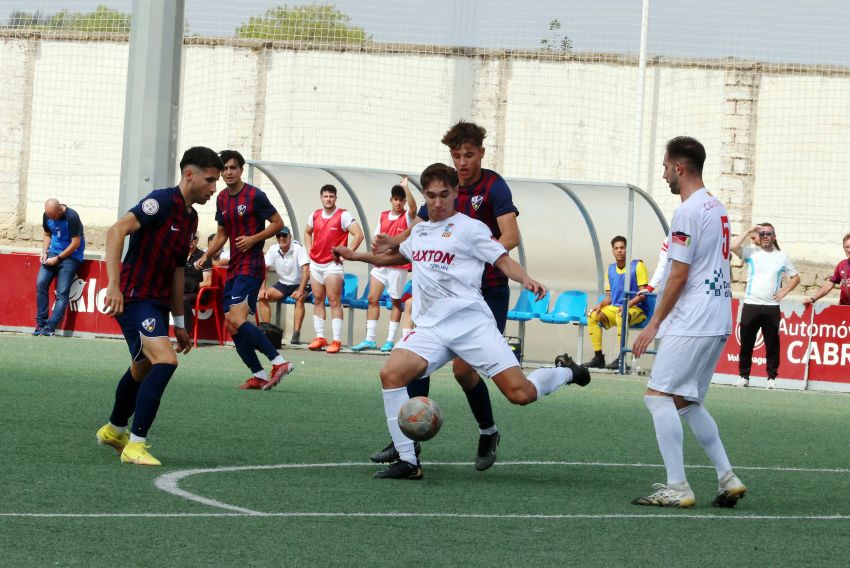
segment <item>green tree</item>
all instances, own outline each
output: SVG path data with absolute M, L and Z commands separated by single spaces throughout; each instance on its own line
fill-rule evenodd
M 235 35 L 239 38 L 300 41 L 339 41 L 359 44 L 372 38 L 362 28 L 350 25 L 351 17 L 338 11 L 333 4 L 315 4 L 302 6 L 280 6 L 267 10 L 264 16 L 251 16 L 248 22 L 237 27 Z
M 51 16 L 45 15 L 40 12 L 28 13 L 21 11 L 15 11 L 10 14 L 6 27 L 63 31 L 77 31 L 91 33 L 105 32 L 122 33 L 129 33 L 131 25 L 131 15 L 100 5 L 92 12 L 84 13 L 62 10 Z
M 552 34 L 552 38 L 544 38 L 540 40 L 541 48 L 545 50 L 556 50 L 567 53 L 572 51 L 572 41 L 568 36 L 563 36 L 558 32 L 561 28 L 561 24 L 558 19 L 554 19 L 549 24 L 549 30 Z

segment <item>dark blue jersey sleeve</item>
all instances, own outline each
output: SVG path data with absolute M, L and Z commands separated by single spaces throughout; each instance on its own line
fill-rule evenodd
M 130 210 L 136 217 L 143 227 L 154 224 L 159 224 L 169 217 L 171 208 L 173 202 L 166 192 L 166 190 L 155 190 L 149 194 Z
M 83 237 L 84 232 L 82 222 L 77 212 L 67 208 L 66 213 L 66 218 L 68 225 L 69 234 L 71 238 L 78 237 Z
M 427 207 L 424 203 L 420 208 L 417 214 L 418 217 L 425 221 L 429 221 L 429 217 Z
M 43 229 L 45 233 L 51 233 L 51 230 L 48 224 L 48 218 L 45 212 L 43 215 L 43 224 L 42 222 Z
M 275 207 L 273 206 L 265 193 L 261 191 L 257 191 L 254 202 L 254 208 L 256 216 L 261 219 L 266 220 L 270 219 L 277 211 Z
M 493 209 L 493 213 L 497 218 L 508 213 L 515 213 L 519 216 L 519 212 L 513 202 L 511 191 L 505 180 L 500 177 L 493 182 L 488 196 Z

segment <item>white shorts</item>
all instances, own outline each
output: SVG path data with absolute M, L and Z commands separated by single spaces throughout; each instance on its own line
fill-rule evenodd
M 393 299 L 401 299 L 403 294 L 408 272 L 406 269 L 386 267 L 374 267 L 370 273 L 371 276 L 383 284 L 388 295 Z
M 509 368 L 519 366 L 517 359 L 504 338 L 498 330 L 492 314 L 483 312 L 474 308 L 466 308 L 433 326 L 425 327 L 417 327 L 410 332 L 396 345 L 394 349 L 406 349 L 424 358 L 428 363 L 427 369 L 421 376 L 428 376 L 456 357 L 461 358 L 482 374 L 491 377 Z
M 650 373 L 648 388 L 665 393 L 679 395 L 690 401 L 703 403 L 713 376 L 718 359 L 723 350 L 728 336 L 664 336 L 661 342 Z
M 316 280 L 319 284 L 324 285 L 325 279 L 328 275 L 337 275 L 341 278 L 344 278 L 344 268 L 342 264 L 338 264 L 332 261 L 324 264 L 317 263 L 311 260 L 310 263 L 310 278 Z

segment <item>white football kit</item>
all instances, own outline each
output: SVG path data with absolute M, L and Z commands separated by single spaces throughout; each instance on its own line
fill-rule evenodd
M 705 187 L 693 194 L 678 207 L 674 214 L 668 239 L 668 258 L 677 261 L 690 265 L 688 278 L 676 304 L 661 325 L 657 337 L 664 337 L 654 362 L 648 387 L 661 392 L 680 395 L 689 400 L 702 403 L 709 386 L 717 360 L 732 329 L 730 270 L 730 229 L 727 211 L 722 203 L 709 193 Z M 664 282 L 669 274 L 669 261 Z
M 457 356 L 463 359 L 481 373 L 490 377 L 508 368 L 519 366 L 517 359 L 498 330 L 491 312 L 481 294 L 480 285 L 485 263 L 492 264 L 507 252 L 505 248 L 493 238 L 490 229 L 483 223 L 459 212 L 447 219 L 437 222 L 421 222 L 414 226 L 409 237 L 400 245 L 399 250 L 412 264 L 413 300 L 413 319 L 418 327 L 403 338 L 396 348 L 410 350 L 428 361 L 428 368 L 422 376 L 430 374 Z

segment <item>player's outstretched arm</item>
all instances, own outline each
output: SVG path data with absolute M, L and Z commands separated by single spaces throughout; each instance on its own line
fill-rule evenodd
M 356 252 L 345 246 L 337 246 L 332 249 L 335 258 L 340 259 L 365 262 L 378 266 L 392 266 L 406 263 L 409 260 L 398 251 L 379 254 L 360 252 Z
M 510 279 L 523 285 L 524 288 L 534 292 L 536 298 L 541 299 L 547 292 L 546 288 L 539 282 L 531 278 L 522 266 L 511 258 L 505 253 L 496 260 L 494 266 L 504 273 Z
M 401 187 L 404 189 L 406 198 L 407 214 L 411 220 L 415 218 L 418 210 L 417 207 L 417 203 L 414 196 L 409 187 L 409 183 L 408 176 L 403 176 L 400 183 Z M 412 226 L 413 222 L 408 224 Z
M 415 216 L 409 227 L 399 234 L 394 236 L 390 236 L 384 233 L 378 234 L 373 237 L 371 245 L 371 252 L 373 253 L 380 254 L 395 249 L 409 237 L 412 227 L 422 220 L 417 216 Z
M 215 236 L 205 252 L 203 254 L 195 263 L 195 268 L 201 270 L 208 259 L 214 258 L 217 253 L 222 249 L 228 238 L 225 228 L 221 225 L 219 225 Z
M 126 236 L 136 232 L 141 228 L 141 224 L 133 213 L 127 213 L 109 228 L 106 235 L 106 263 L 108 278 L 107 292 L 105 300 L 106 313 L 113 317 L 119 315 L 123 312 L 123 295 L 120 289 L 121 257 Z

